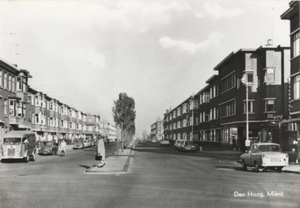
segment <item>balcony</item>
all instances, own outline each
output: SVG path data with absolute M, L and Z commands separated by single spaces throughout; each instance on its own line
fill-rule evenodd
M 27 102 L 27 94 L 21 91 L 17 91 L 16 93 L 16 97 L 20 98 L 22 102 Z

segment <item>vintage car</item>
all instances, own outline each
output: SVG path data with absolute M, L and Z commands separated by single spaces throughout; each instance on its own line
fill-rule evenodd
M 34 132 L 30 131 L 11 131 L 3 135 L 2 139 L 1 154 L 1 162 L 8 160 L 23 159 L 25 163 L 26 162 L 30 160 L 35 161 L 37 152 L 36 149 L 36 137 Z
M 192 141 L 188 141 L 184 140 L 186 141 L 181 142 L 181 144 L 179 148 L 179 150 L 184 151 L 196 151 L 197 145 Z
M 180 147 L 183 142 L 183 140 L 176 140 L 174 144 L 174 149 L 180 149 Z
M 85 147 L 84 142 L 83 144 L 83 140 L 75 140 L 74 142 L 73 149 L 84 149 Z
M 46 155 L 50 154 L 53 155 L 57 155 L 58 149 L 58 147 L 54 141 L 43 141 L 40 148 L 39 153 L 40 154 Z
M 258 172 L 260 168 L 263 168 L 268 169 L 266 168 L 274 169 L 276 168 L 280 173 L 282 169 L 282 168 L 289 165 L 289 155 L 286 153 L 282 153 L 282 151 L 280 145 L 275 143 L 255 143 L 250 146 L 249 152 L 245 153 L 240 156 L 240 160 L 244 170 L 247 170 L 247 167 L 254 167 L 255 172 Z
M 161 146 L 166 145 L 166 146 L 170 145 L 170 141 L 165 139 L 160 141 L 160 145 L 163 145 Z

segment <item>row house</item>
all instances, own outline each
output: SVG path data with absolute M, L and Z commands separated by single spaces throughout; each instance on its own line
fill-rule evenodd
M 168 110 L 164 115 L 165 136 L 173 140 L 179 139 L 188 140 L 193 140 L 204 145 L 225 146 L 231 146 L 234 142 L 241 149 L 245 149 L 246 129 L 246 113 L 249 117 L 249 138 L 252 142 L 261 141 L 267 141 L 269 135 L 273 140 L 282 144 L 289 143 L 281 138 L 288 138 L 289 134 L 287 126 L 288 118 L 288 87 L 290 51 L 288 47 L 271 47 L 269 46 L 256 49 L 240 49 L 239 51 L 231 53 L 214 68 L 218 73 L 207 80 L 204 88 L 172 110 Z M 241 79 L 246 76 L 248 83 L 248 113 L 246 109 L 246 86 L 242 84 Z M 188 111 L 184 110 L 189 106 Z
M 290 55 L 291 57 L 290 62 L 291 66 L 290 70 L 290 74 L 289 105 L 289 109 L 290 113 L 289 122 L 289 128 L 290 136 L 289 143 L 291 144 L 295 142 L 300 136 L 300 78 L 300 24 L 299 20 L 300 16 L 299 10 L 300 6 L 299 1 L 291 1 L 289 4 L 289 9 L 281 15 L 281 19 L 290 21 L 290 42 L 291 48 Z
M 153 140 L 157 140 L 159 141 L 163 139 L 163 120 L 159 118 L 157 118 L 157 120 L 152 124 L 150 128 L 151 128 L 151 139 Z
M 36 133 L 38 140 L 55 140 L 64 139 L 73 140 L 78 138 L 93 139 L 100 135 L 100 130 L 99 126 L 100 122 L 100 116 L 85 113 L 77 110 L 42 92 L 40 92 L 32 88 L 28 84 L 28 79 L 32 78 L 30 74 L 27 70 L 19 69 L 16 65 L 12 65 L 5 61 L 0 59 L 0 137 L 2 138 L 5 133 L 12 130 L 32 130 Z

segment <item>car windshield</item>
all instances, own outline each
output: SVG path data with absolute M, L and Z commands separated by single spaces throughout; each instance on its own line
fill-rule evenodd
M 5 145 L 11 145 L 20 144 L 21 142 L 21 138 L 4 138 L 3 143 Z
M 281 152 L 281 149 L 279 145 L 273 145 L 269 144 L 271 145 L 261 145 L 257 148 L 259 148 L 259 151 L 264 152 Z

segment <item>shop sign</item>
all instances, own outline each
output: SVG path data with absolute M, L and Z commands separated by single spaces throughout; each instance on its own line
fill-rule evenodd
M 280 115 L 268 114 L 267 117 L 268 120 L 282 120 L 283 119 L 283 115 Z

